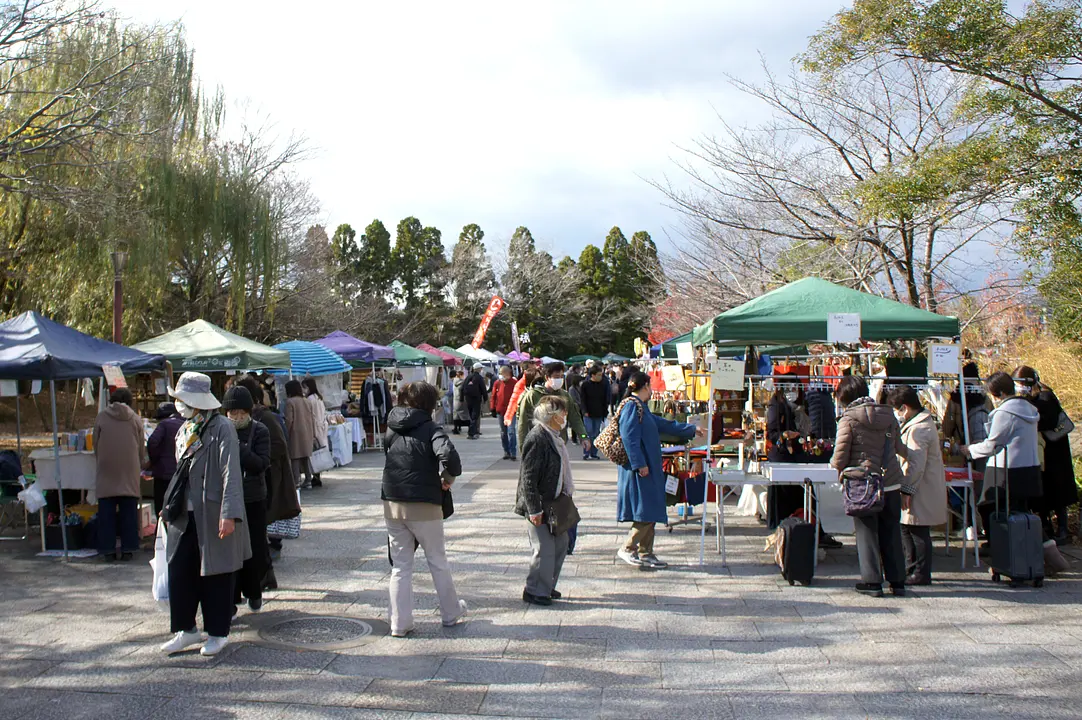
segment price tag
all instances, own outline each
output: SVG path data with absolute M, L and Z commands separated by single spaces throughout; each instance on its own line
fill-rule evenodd
M 714 363 L 712 370 L 712 390 L 742 390 L 744 385 L 744 361 L 730 360 L 719 360 Z
M 107 385 L 116 388 L 127 388 L 125 379 L 119 365 L 113 364 L 104 364 L 102 368 Z
M 694 350 L 691 343 L 678 343 L 676 346 L 678 358 L 678 363 L 681 365 L 692 365 L 694 362 Z
M 960 370 L 960 349 L 958 345 L 948 344 L 929 344 L 930 372 L 933 374 L 946 374 L 955 376 L 959 374 Z
M 666 391 L 675 392 L 685 389 L 686 385 L 683 367 L 678 365 L 674 366 L 665 366 L 662 370 Z
M 827 342 L 833 344 L 855 344 L 860 342 L 861 330 L 861 319 L 858 313 L 830 313 L 828 317 L 827 334 Z
M 665 489 L 667 494 L 676 496 L 679 486 L 679 480 L 676 476 L 668 475 L 666 480 Z

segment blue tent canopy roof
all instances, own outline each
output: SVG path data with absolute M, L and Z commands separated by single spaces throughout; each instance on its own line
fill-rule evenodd
M 267 371 L 271 374 L 282 375 L 291 373 L 296 376 L 321 376 L 351 371 L 351 367 L 340 355 L 320 344 L 314 342 L 296 341 L 292 341 L 274 345 L 274 349 L 285 350 L 290 354 L 291 370 L 274 369 Z
M 152 355 L 84 334 L 31 311 L 0 324 L 0 378 L 15 380 L 26 379 L 36 380 L 40 379 L 65 380 L 102 377 L 104 364 L 118 364 L 125 375 L 165 370 L 166 360 L 162 355 Z

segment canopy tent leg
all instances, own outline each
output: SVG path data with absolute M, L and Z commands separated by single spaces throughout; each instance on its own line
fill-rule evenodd
M 960 360 L 959 365 L 959 392 L 962 416 L 964 439 L 967 447 L 970 443 L 970 432 L 968 420 L 968 412 L 966 396 L 965 380 Z M 977 500 L 973 478 L 971 460 L 966 460 L 966 466 L 970 487 L 970 498 L 972 499 L 974 519 L 976 514 L 975 508 Z M 980 542 L 977 536 L 977 527 L 974 521 L 973 528 L 974 536 L 973 547 L 975 567 L 980 568 L 979 546 Z M 963 523 L 962 546 L 962 568 L 966 568 L 967 538 Z M 963 517 L 965 517 L 965 508 L 963 508 Z
M 51 406 L 53 429 L 53 442 L 55 469 L 54 474 L 58 495 L 58 503 L 60 514 L 61 533 L 64 557 L 65 561 L 69 559 L 68 541 L 66 531 L 66 521 L 61 474 L 59 442 L 57 424 L 57 410 L 55 380 L 50 379 Z

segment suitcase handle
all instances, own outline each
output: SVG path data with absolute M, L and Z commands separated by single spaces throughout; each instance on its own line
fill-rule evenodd
M 1004 482 L 1005 496 L 1006 514 L 1010 516 L 1009 479 L 1009 464 L 1008 460 L 1009 450 L 1009 444 L 1003 448 L 1004 462 Z M 999 516 L 999 494 L 997 489 L 995 493 L 995 512 Z

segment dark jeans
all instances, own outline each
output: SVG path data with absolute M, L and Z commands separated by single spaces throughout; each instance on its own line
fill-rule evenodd
M 261 500 L 245 504 L 248 530 L 253 554 L 237 573 L 234 597 L 235 603 L 239 604 L 242 596 L 251 600 L 261 598 L 264 578 L 271 564 L 266 529 L 266 502 Z
M 234 572 L 201 577 L 201 556 L 194 515 L 189 513 L 188 524 L 178 543 L 173 559 L 169 562 L 168 575 L 171 632 L 188 631 L 196 627 L 196 614 L 198 607 L 202 608 L 204 630 L 211 636 L 227 637 L 234 608 L 233 599 Z
M 577 542 L 578 530 L 578 524 L 577 524 L 568 529 L 567 533 L 568 541 L 568 545 L 567 554 L 569 555 L 573 554 Z
M 930 526 L 901 525 L 903 549 L 904 548 L 907 576 L 911 576 L 923 581 L 930 581 L 932 576 L 932 544 Z
M 873 515 L 854 518 L 857 550 L 862 582 L 869 584 L 882 585 L 884 578 L 892 585 L 900 585 L 904 583 L 905 571 L 900 519 L 901 511 L 901 492 L 896 490 L 885 493 L 885 505 L 881 512 Z
M 500 429 L 501 442 L 505 455 L 514 455 L 515 449 L 511 442 L 511 436 L 509 431 L 509 427 L 506 423 L 503 415 L 499 413 L 498 418 Z
M 474 436 L 478 435 L 480 432 L 481 406 L 481 400 L 479 399 L 466 399 L 467 407 L 470 419 L 469 431 L 469 435 Z
M 97 524 L 98 542 L 98 552 L 104 555 L 112 555 L 116 553 L 116 540 L 119 530 L 122 552 L 136 552 L 139 548 L 138 507 L 138 497 L 109 497 L 98 499 L 98 520 Z
M 159 516 L 164 506 L 165 493 L 171 481 L 171 477 L 153 477 L 154 491 L 154 505 L 155 519 Z
M 589 457 L 595 459 L 599 459 L 598 451 L 594 443 L 600 434 L 604 422 L 604 418 L 583 417 L 587 437 L 591 442 L 591 449 L 588 451 L 584 451 L 584 458 Z

